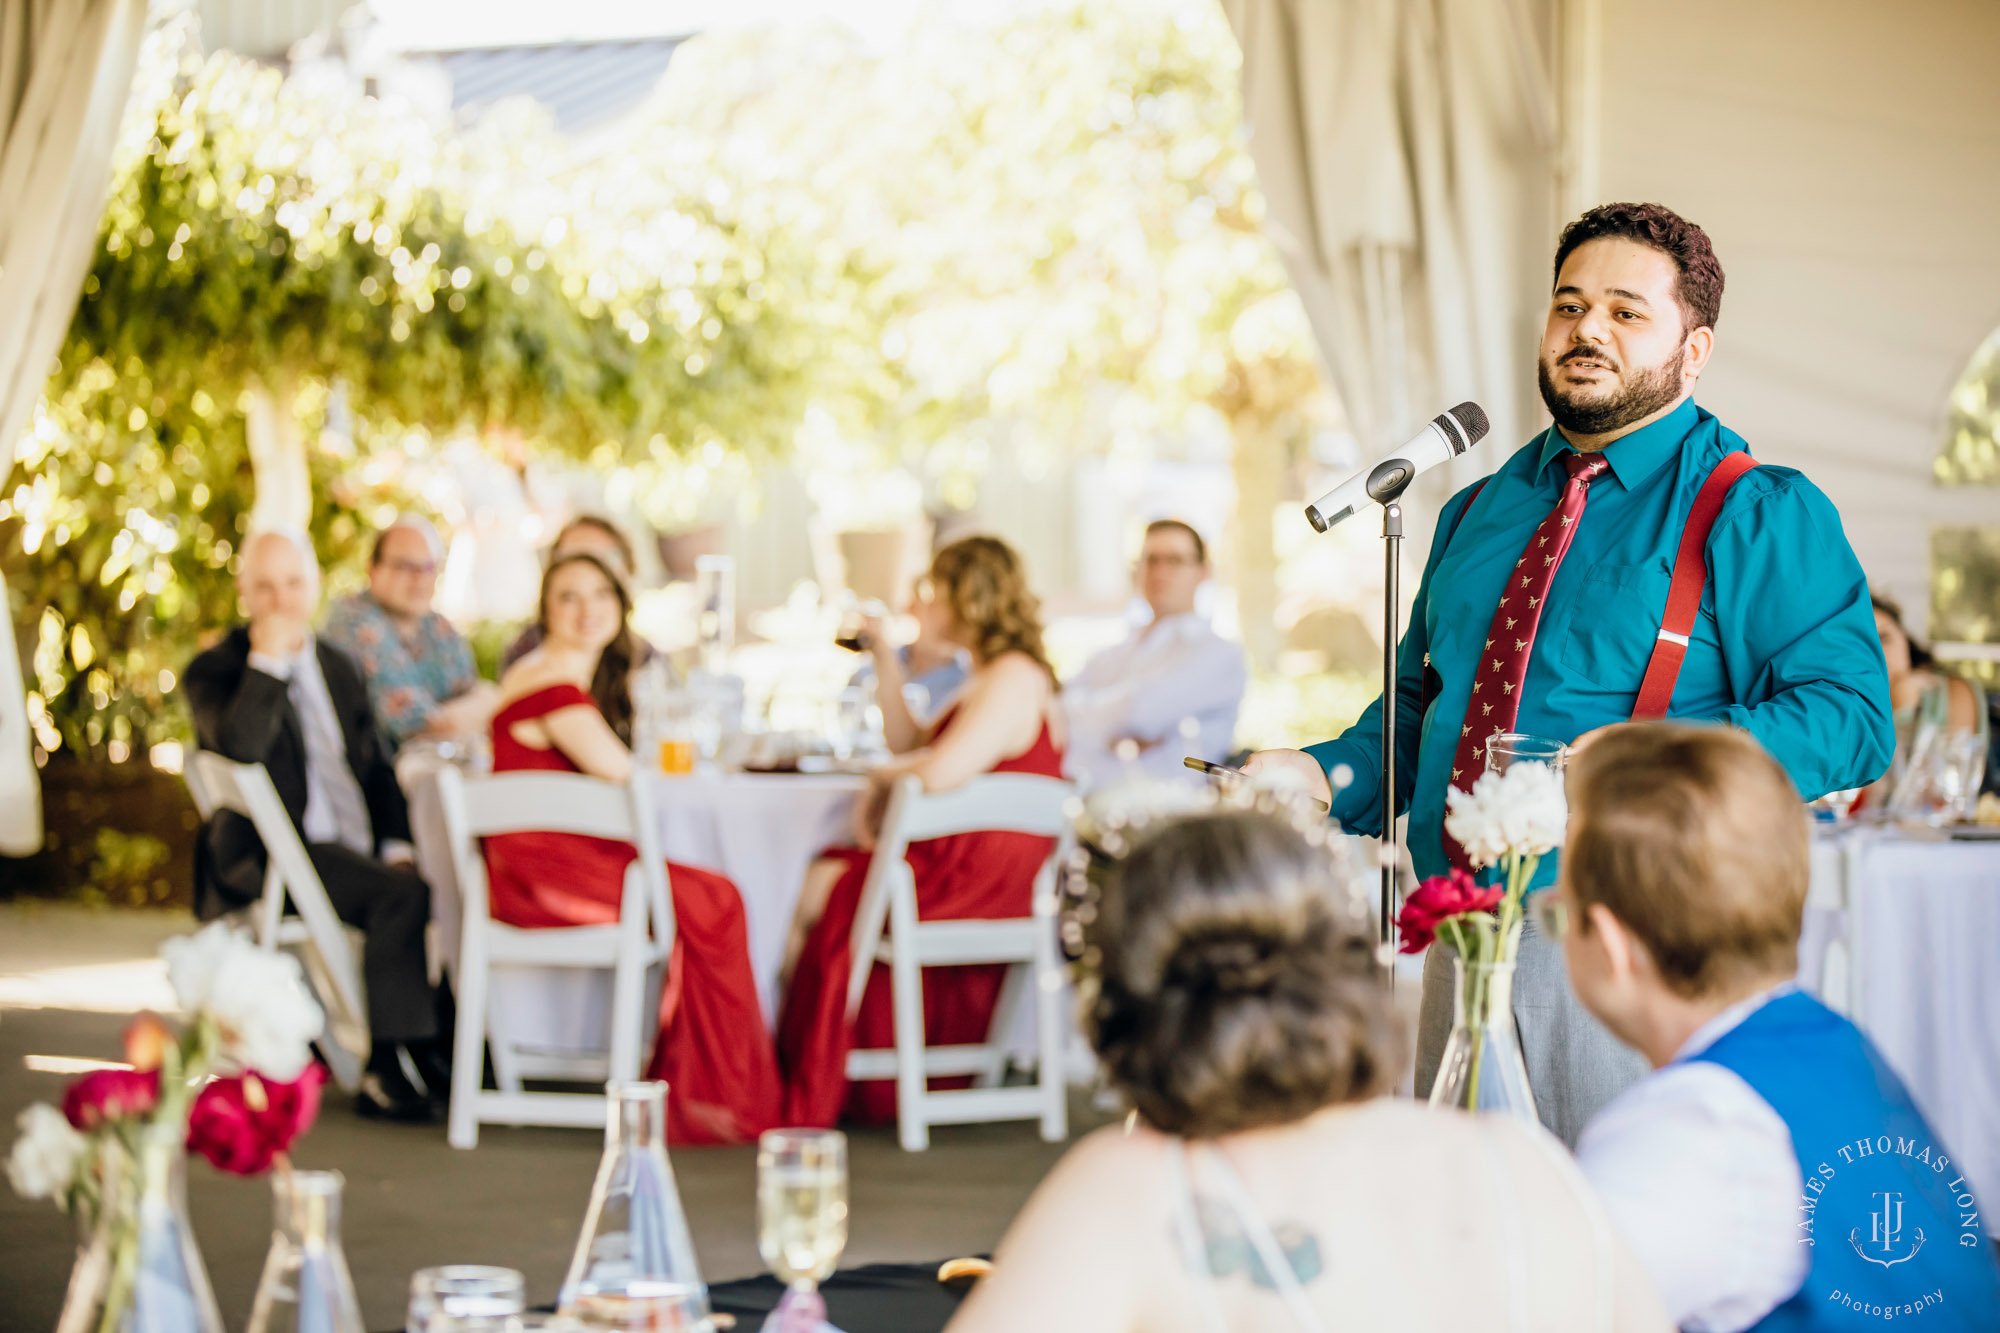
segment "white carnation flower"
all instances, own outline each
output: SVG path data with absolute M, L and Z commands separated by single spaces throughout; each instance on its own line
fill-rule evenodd
M 246 934 L 215 922 L 195 935 L 168 941 L 163 947 L 172 984 L 185 1011 L 207 1013 L 223 1036 L 223 1053 L 246 1068 L 282 1083 L 298 1078 L 310 1058 L 309 1043 L 324 1030 L 324 1015 L 307 987 L 296 958 L 258 948 Z
M 62 1205 L 88 1147 L 86 1138 L 71 1127 L 60 1110 L 46 1103 L 35 1103 L 19 1114 L 16 1121 L 22 1136 L 16 1141 L 7 1164 L 7 1174 L 14 1190 L 23 1197 L 33 1199 L 53 1197 Z
M 1503 773 L 1482 774 L 1469 793 L 1455 788 L 1447 791 L 1446 831 L 1463 847 L 1473 867 L 1494 865 L 1510 854 L 1522 858 L 1538 857 L 1562 844 L 1567 820 L 1567 804 L 1561 780 L 1547 764 L 1516 763 Z

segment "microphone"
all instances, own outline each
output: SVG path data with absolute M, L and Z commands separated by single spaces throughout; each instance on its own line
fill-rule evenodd
M 1466 401 L 1432 419 L 1418 436 L 1397 450 L 1360 471 L 1306 509 L 1306 515 L 1316 531 L 1323 532 L 1385 494 L 1394 497 L 1418 474 L 1465 452 L 1489 433 L 1488 415 L 1475 403 Z

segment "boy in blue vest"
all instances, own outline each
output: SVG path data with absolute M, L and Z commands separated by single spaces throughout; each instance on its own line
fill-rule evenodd
M 1585 1007 L 1654 1068 L 1592 1119 L 1578 1145 L 1579 1163 L 1661 1293 L 1670 1318 L 1690 1333 L 1872 1329 L 1909 1317 L 1924 1333 L 2000 1328 L 2000 1267 L 1966 1182 L 1898 1079 L 1858 1028 L 1796 987 L 1796 950 L 1809 874 L 1809 830 L 1799 797 L 1784 769 L 1743 732 L 1722 728 L 1638 722 L 1608 729 L 1578 755 L 1570 771 L 1571 819 L 1558 888 L 1536 907 L 1547 929 L 1563 938 L 1570 981 Z

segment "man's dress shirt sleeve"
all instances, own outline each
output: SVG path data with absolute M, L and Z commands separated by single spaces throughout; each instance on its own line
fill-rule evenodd
M 1889 767 L 1896 740 L 1886 672 L 1866 579 L 1830 500 L 1802 476 L 1790 473 L 1782 483 L 1729 504 L 1709 539 L 1710 601 L 1726 666 L 1738 703 L 1724 708 L 1718 720 L 1750 732 L 1789 772 L 1806 800 L 1871 783 Z
M 1659 1292 L 1671 1321 L 1687 1333 L 1732 1333 L 1751 1327 L 1797 1291 L 1807 1276 L 1811 1256 L 1800 1227 L 1803 1181 L 1785 1122 L 1736 1073 L 1712 1063 L 1696 1061 L 1669 1065 L 1626 1090 L 1593 1118 L 1578 1143 L 1577 1161 L 1604 1203 L 1609 1217 Z

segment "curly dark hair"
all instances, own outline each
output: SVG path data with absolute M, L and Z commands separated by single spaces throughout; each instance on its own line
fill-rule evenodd
M 1097 957 L 1096 993 L 1085 1013 L 1085 1026 L 1111 1080 L 1151 1126 L 1182 1137 L 1206 1137 L 1297 1121 L 1330 1104 L 1363 1100 L 1388 1089 L 1404 1059 L 1404 1038 L 1381 978 L 1363 912 L 1343 913 L 1328 854 L 1278 816 L 1239 810 L 1196 815 L 1148 832 L 1105 874 L 1087 937 Z
M 1701 227 L 1657 203 L 1610 203 L 1590 209 L 1562 230 L 1553 264 L 1554 281 L 1558 283 L 1565 259 L 1585 242 L 1604 237 L 1625 238 L 1660 251 L 1673 260 L 1677 269 L 1676 298 L 1684 317 L 1684 332 L 1716 326 L 1726 278 L 1708 237 Z
M 981 661 L 990 661 L 1009 651 L 1020 651 L 1031 658 L 1056 679 L 1044 647 L 1039 601 L 1030 590 L 1022 560 L 1008 544 L 993 536 L 970 536 L 947 545 L 934 555 L 929 574 L 936 595 L 942 600 L 954 618 L 973 637 L 970 646 Z
M 621 606 L 621 625 L 618 633 L 601 653 L 591 681 L 590 694 L 615 734 L 628 747 L 632 744 L 634 715 L 630 678 L 637 654 L 637 643 L 629 624 L 633 598 L 621 574 L 596 552 L 574 552 L 551 561 L 542 578 L 538 600 L 537 624 L 546 638 L 548 630 L 548 603 L 554 578 L 562 569 L 585 563 L 605 576 L 617 592 Z

